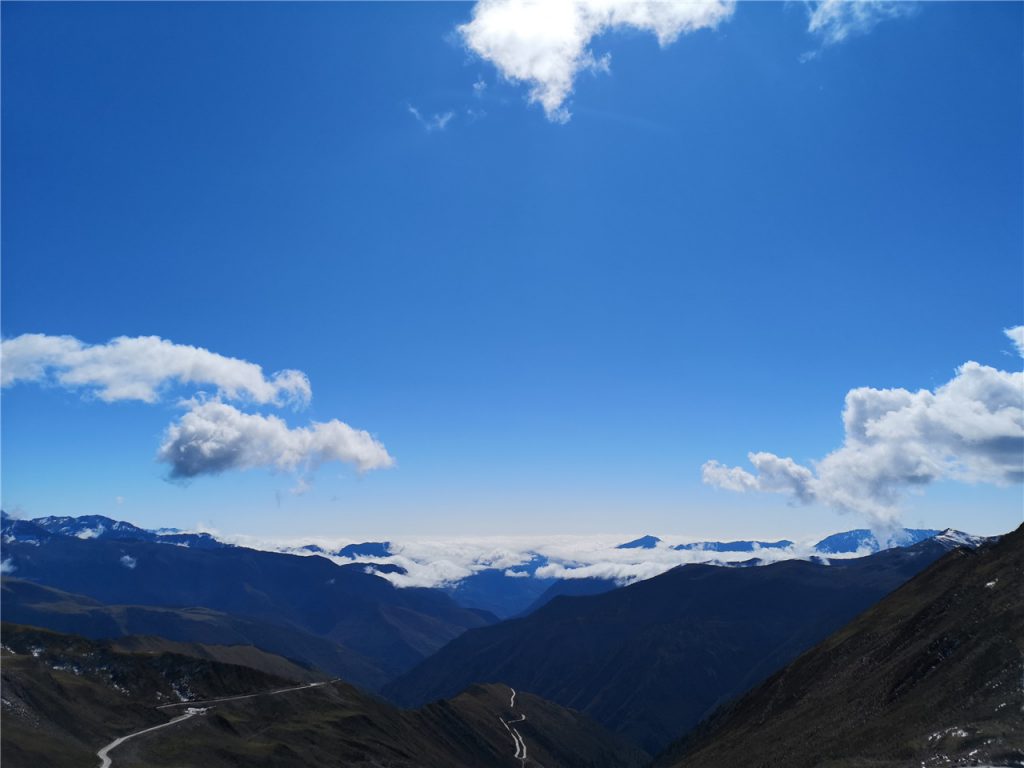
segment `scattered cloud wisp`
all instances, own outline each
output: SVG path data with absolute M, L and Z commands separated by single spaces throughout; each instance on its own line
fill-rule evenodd
M 454 117 L 454 112 L 450 111 L 435 114 L 431 116 L 425 116 L 415 107 L 411 105 L 407 105 L 408 111 L 427 132 L 441 131 L 445 130 L 450 122 Z
M 852 35 L 868 33 L 878 24 L 886 20 L 902 17 L 914 12 L 915 4 L 906 0 L 823 0 L 811 4 L 808 31 L 821 37 L 823 45 L 830 45 L 840 43 Z

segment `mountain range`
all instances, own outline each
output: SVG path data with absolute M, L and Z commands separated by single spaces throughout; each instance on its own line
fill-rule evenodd
M 383 688 L 385 695 L 404 705 L 415 705 L 450 696 L 474 682 L 501 682 L 582 711 L 652 753 L 663 749 L 675 736 L 690 729 L 718 705 L 755 684 L 835 630 L 954 547 L 960 539 L 936 537 L 910 547 L 887 550 L 868 557 L 837 561 L 829 565 L 805 561 L 784 561 L 757 568 L 728 568 L 698 564 L 678 567 L 657 577 L 591 597 L 557 597 L 524 618 L 470 630 Z
M 400 588 L 385 576 L 405 571 L 400 562 L 373 560 L 395 546 L 384 541 L 353 545 L 354 562 L 331 547 L 322 554 L 255 550 L 187 532 L 150 531 L 104 518 L 43 518 L 31 521 L 3 518 L 4 761 L 16 766 L 80 764 L 117 736 L 187 713 L 173 701 L 247 694 L 117 747 L 117 765 L 179 766 L 201 752 L 203 765 L 640 766 L 657 754 L 658 766 L 861 766 L 856 760 L 827 763 L 826 755 L 870 754 L 871 766 L 894 768 L 908 754 L 915 765 L 967 765 L 973 750 L 994 765 L 1020 752 L 1013 733 L 1020 719 L 1021 600 L 1020 531 L 997 543 L 954 531 L 906 533 L 916 543 L 857 557 L 815 554 L 792 560 L 784 541 L 705 542 L 686 552 L 711 556 L 623 586 L 611 578 L 554 578 L 550 560 L 537 554 L 510 568 L 483 567 L 451 585 Z M 619 552 L 663 557 L 673 546 L 649 536 Z M 870 549 L 856 530 L 824 547 Z M 937 702 L 945 719 L 928 733 L 930 700 Z M 506 621 L 479 606 L 488 602 L 503 605 Z M 813 746 L 801 735 L 804 722 L 816 735 Z M 528 593 L 534 601 L 512 614 Z M 878 735 L 895 722 L 891 739 Z
M 133 633 L 161 634 L 160 623 L 172 623 L 178 628 L 164 636 L 184 641 L 224 642 L 213 634 L 195 638 L 179 630 L 196 619 L 255 638 L 275 637 L 268 647 L 277 652 L 320 665 L 328 672 L 347 675 L 352 682 L 373 688 L 421 660 L 464 631 L 496 621 L 492 615 L 457 605 L 444 591 L 418 588 L 400 589 L 358 565 L 340 565 L 320 556 L 304 557 L 237 547 L 197 548 L 103 536 L 92 537 L 32 531 L 33 541 L 18 539 L 19 530 L 33 523 L 18 522 L 10 535 L 5 532 L 4 556 L 20 582 L 48 587 L 63 594 L 43 596 L 24 585 L 5 592 L 4 615 L 18 621 L 39 620 L 40 605 L 51 609 L 55 603 L 75 603 L 76 611 L 59 610 L 60 629 L 105 637 L 113 627 L 135 622 Z M 88 600 L 117 610 L 121 619 L 110 622 L 111 611 L 87 605 Z M 320 639 L 316 660 L 307 648 L 311 638 Z M 65 622 L 70 612 L 84 617 L 81 624 Z M 331 646 L 339 660 L 326 664 Z

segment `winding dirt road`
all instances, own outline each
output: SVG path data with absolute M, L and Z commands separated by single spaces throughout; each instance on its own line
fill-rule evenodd
M 186 707 L 185 713 L 173 718 L 165 723 L 140 730 L 117 738 L 96 752 L 100 762 L 100 768 L 111 768 L 112 764 L 110 752 L 123 743 L 135 737 L 176 724 L 195 716 L 204 714 L 212 707 L 208 706 L 202 707 L 196 705 L 209 705 L 258 697 L 276 695 L 323 686 L 336 681 L 331 680 L 269 691 L 197 701 L 186 701 L 158 706 L 157 709 L 162 710 L 178 707 Z
M 526 720 L 526 715 L 523 714 L 517 719 L 506 721 L 502 716 L 498 718 L 512 737 L 514 742 L 515 750 L 514 757 L 519 760 L 523 766 L 527 758 L 527 747 L 518 729 L 511 727 Z M 510 709 L 514 709 L 515 703 L 516 691 L 510 687 L 511 694 L 510 701 Z

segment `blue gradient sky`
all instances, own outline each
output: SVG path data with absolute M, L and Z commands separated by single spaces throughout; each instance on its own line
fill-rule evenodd
M 649 34 L 615 33 L 594 42 L 613 56 L 611 74 L 580 76 L 568 125 L 550 123 L 517 86 L 459 46 L 452 29 L 470 15 L 469 4 L 3 4 L 2 334 L 69 334 L 89 343 L 149 333 L 278 369 L 301 368 L 313 382 L 313 404 L 290 423 L 337 418 L 374 433 L 397 460 L 397 467 L 360 476 L 338 466 L 321 467 L 309 492 L 293 496 L 294 477 L 255 470 L 171 484 L 154 458 L 165 425 L 179 414 L 174 404 L 102 403 L 62 389 L 17 385 L 3 394 L 3 505 L 27 515 L 101 513 L 152 526 L 208 524 L 229 532 L 393 536 L 435 533 L 646 531 L 703 536 L 795 536 L 861 525 L 820 506 L 793 507 L 781 497 L 733 495 L 701 484 L 700 465 L 709 458 L 740 464 L 749 450 L 768 450 L 806 462 L 840 445 L 842 398 L 852 386 L 935 388 L 968 359 L 1010 370 L 1021 366 L 1002 331 L 1024 320 L 1022 258 L 1022 4 L 932 4 L 800 60 L 817 47 L 800 4 L 746 3 L 719 29 L 688 35 L 663 50 Z M 996 534 L 1021 523 L 1021 489 L 939 483 L 906 502 L 906 523 Z M 455 113 L 443 130 L 426 130 L 408 108 L 427 116 Z

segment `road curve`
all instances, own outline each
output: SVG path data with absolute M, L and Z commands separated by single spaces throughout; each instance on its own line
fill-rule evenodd
M 176 724 L 197 715 L 204 714 L 209 707 L 198 707 L 197 705 L 209 705 L 258 697 L 275 695 L 324 686 L 337 681 L 331 680 L 262 692 L 197 701 L 186 701 L 158 706 L 156 709 L 161 710 L 177 707 L 186 707 L 186 712 L 162 724 L 144 729 L 118 738 L 97 751 L 97 756 L 100 760 L 100 768 L 110 768 L 112 761 L 109 753 L 124 742 L 137 736 Z
M 167 727 L 205 712 L 205 709 L 197 708 L 189 708 L 186 713 L 175 718 L 165 723 L 138 731 L 116 739 L 98 751 L 97 756 L 100 760 L 100 768 L 110 768 L 112 761 L 109 754 L 113 749 L 128 740 L 140 735 Z
M 177 707 L 186 707 L 205 704 L 212 704 L 245 699 L 257 697 L 274 695 L 324 686 L 337 680 L 326 681 L 306 684 L 285 688 L 242 695 L 216 698 L 205 700 L 176 702 L 169 704 L 161 705 L 155 708 L 162 710 Z
M 527 748 L 525 742 L 518 730 L 512 726 L 527 720 L 526 715 L 522 714 L 518 719 L 506 721 L 503 717 L 499 716 L 499 720 L 513 738 L 515 749 L 514 758 L 519 759 L 524 767 L 527 756 Z M 510 701 L 510 708 L 514 709 L 516 693 L 515 689 L 510 687 L 511 694 Z

